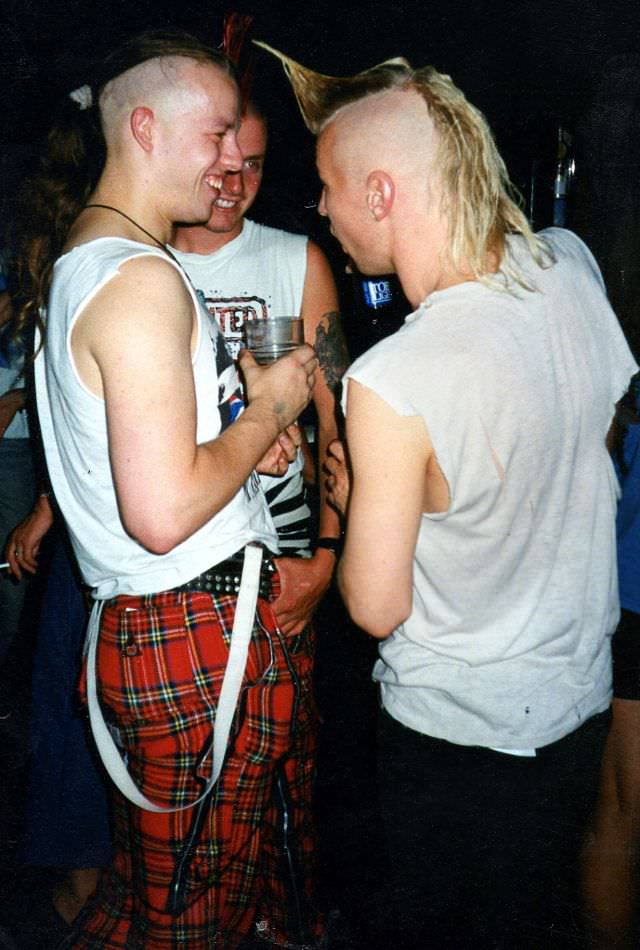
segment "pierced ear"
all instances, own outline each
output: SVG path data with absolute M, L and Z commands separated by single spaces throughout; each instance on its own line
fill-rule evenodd
M 133 137 L 138 144 L 147 152 L 151 151 L 153 144 L 153 127 L 154 115 L 153 110 L 147 107 L 137 107 L 131 112 L 130 122 L 130 126 Z
M 392 207 L 395 195 L 395 187 L 392 179 L 389 174 L 383 171 L 377 170 L 369 173 L 367 180 L 367 206 L 370 212 L 376 221 L 381 221 L 388 215 Z

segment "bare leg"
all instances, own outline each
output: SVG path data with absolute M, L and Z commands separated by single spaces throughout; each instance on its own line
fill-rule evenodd
M 69 924 L 73 923 L 88 899 L 95 891 L 102 872 L 102 868 L 88 868 L 84 869 L 71 869 L 54 894 L 52 902 L 57 913 Z
M 583 893 L 591 946 L 600 950 L 631 950 L 635 945 L 635 935 L 638 887 L 640 883 L 639 867 L 640 849 L 640 700 L 614 699 L 612 705 L 613 719 L 603 758 L 600 791 L 590 833 L 583 853 Z

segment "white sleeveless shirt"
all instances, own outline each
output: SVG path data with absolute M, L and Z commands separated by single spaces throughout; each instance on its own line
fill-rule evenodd
M 222 510 L 182 543 L 164 555 L 153 554 L 128 535 L 121 522 L 109 459 L 104 401 L 89 391 L 80 379 L 72 356 L 70 338 L 76 321 L 92 298 L 113 278 L 127 260 L 147 255 L 160 257 L 181 273 L 194 304 L 197 318 L 197 341 L 192 361 L 197 407 L 197 444 L 215 439 L 243 410 L 238 377 L 218 329 L 201 304 L 181 269 L 160 249 L 121 238 L 104 237 L 76 247 L 56 261 L 46 318 L 46 341 L 35 362 L 38 411 L 51 483 L 58 503 L 64 515 L 82 574 L 99 600 L 117 595 L 153 593 L 175 587 L 228 557 L 253 539 L 277 550 L 276 534 L 255 472 Z
M 432 293 L 399 331 L 376 345 L 356 361 L 346 375 L 378 393 L 399 415 L 422 417 L 451 493 L 447 512 L 421 515 L 413 569 L 413 605 L 410 617 L 382 642 L 373 677 L 381 683 L 382 703 L 392 716 L 414 730 L 455 743 L 514 750 L 544 746 L 563 737 L 609 704 L 611 691 L 610 637 L 618 618 L 614 525 L 617 482 L 604 441 L 618 401 L 637 367 L 606 297 L 598 267 L 585 245 L 570 232 L 553 228 L 543 233 L 557 260 L 544 270 L 534 263 L 521 238 L 510 236 L 506 248 L 534 291 L 501 292 L 474 281 Z

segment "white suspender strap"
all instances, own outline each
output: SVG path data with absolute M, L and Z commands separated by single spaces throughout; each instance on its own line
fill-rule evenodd
M 214 724 L 212 773 L 204 791 L 195 801 L 174 808 L 160 806 L 147 799 L 138 788 L 130 776 L 125 763 L 103 717 L 97 694 L 96 675 L 96 656 L 103 602 L 95 601 L 87 631 L 87 696 L 91 729 L 103 763 L 113 781 L 124 796 L 140 808 L 157 813 L 164 813 L 183 810 L 194 806 L 209 794 L 219 776 L 224 760 L 230 731 L 244 674 L 253 625 L 259 588 L 262 548 L 250 543 L 246 547 L 227 664 L 223 680 Z

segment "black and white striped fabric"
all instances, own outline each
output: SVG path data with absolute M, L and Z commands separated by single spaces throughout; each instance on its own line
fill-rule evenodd
M 263 487 L 269 508 L 277 533 L 282 555 L 307 557 L 311 556 L 311 511 L 308 504 L 301 469 L 292 474 L 288 474 L 279 479 L 273 478 L 263 479 Z

